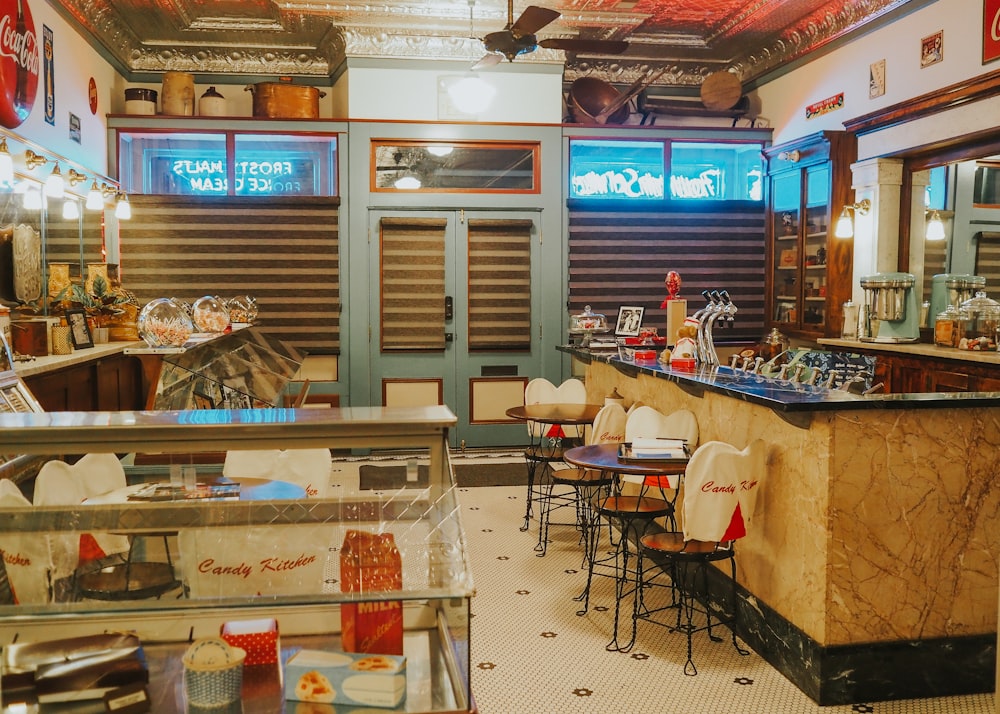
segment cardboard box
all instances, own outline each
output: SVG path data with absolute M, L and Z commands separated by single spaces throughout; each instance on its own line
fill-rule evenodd
M 364 653 L 352 653 L 305 649 L 296 653 L 287 661 L 284 676 L 286 699 L 291 700 L 327 704 L 344 704 L 391 708 L 397 707 L 406 696 L 406 658 L 402 656 Z
M 265 619 L 225 622 L 220 629 L 220 637 L 231 646 L 243 649 L 246 653 L 245 665 L 269 664 L 276 663 L 280 656 L 280 644 L 277 620 L 269 618 Z

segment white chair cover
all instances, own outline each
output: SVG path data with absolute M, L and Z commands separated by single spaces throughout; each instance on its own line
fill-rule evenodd
M 756 440 L 741 450 L 728 443 L 716 441 L 705 442 L 692 456 L 685 473 L 685 492 L 683 510 L 683 539 L 719 542 L 738 539 L 744 536 L 754 514 L 757 496 L 766 468 L 766 444 L 761 440 Z
M 126 486 L 126 479 L 123 466 L 114 454 L 87 454 L 73 465 L 57 460 L 46 462 L 36 475 L 33 501 L 36 506 L 58 505 L 63 506 L 80 505 L 87 498 L 107 493 Z M 79 563 L 81 553 L 78 539 L 76 548 L 64 549 L 63 544 L 70 541 L 63 536 L 52 536 L 53 554 L 57 579 L 71 575 Z M 130 542 L 127 536 L 99 533 L 91 536 L 100 552 L 93 552 L 83 556 L 93 558 L 128 552 Z
M 524 400 L 526 405 L 539 404 L 550 404 L 557 403 L 557 393 L 555 385 L 545 378 L 534 378 L 526 384 Z M 543 436 L 551 425 L 530 421 L 526 421 L 529 436 L 536 438 Z
M 625 429 L 627 418 L 626 411 L 619 403 L 610 403 L 601 408 L 594 420 L 588 442 L 590 444 L 615 443 L 622 443 L 625 438 Z
M 679 409 L 667 415 L 649 406 L 641 406 L 632 411 L 628 418 L 625 430 L 625 440 L 630 443 L 639 438 L 661 438 L 682 439 L 688 442 L 689 449 L 693 451 L 698 446 L 699 432 L 697 420 L 693 412 L 686 409 Z
M 223 470 L 223 475 L 230 479 L 249 478 L 279 480 L 297 484 L 305 490 L 307 498 L 326 498 L 329 494 L 331 484 L 332 462 L 329 449 L 323 448 L 307 449 L 246 451 L 231 451 L 226 454 Z
M 0 556 L 3 560 L 11 590 L 17 604 L 33 604 L 46 603 L 51 600 L 50 575 L 52 568 L 48 540 L 35 533 L 6 533 L 0 539 Z M 0 509 L 31 508 L 31 503 L 21 492 L 15 483 L 8 479 L 0 479 Z

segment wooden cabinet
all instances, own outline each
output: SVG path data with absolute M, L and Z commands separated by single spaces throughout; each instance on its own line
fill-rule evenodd
M 94 360 L 27 377 L 23 380 L 45 411 L 128 411 L 142 409 L 144 405 L 141 378 L 141 367 L 137 359 L 126 355 L 114 354 Z
M 851 347 L 852 352 L 873 355 L 876 359 L 874 383 L 883 383 L 885 393 L 977 392 L 984 391 L 1000 391 L 1000 364 L 951 359 L 946 355 L 908 354 L 881 350 Z
M 853 240 L 834 237 L 835 223 L 845 204 L 851 204 L 851 162 L 856 161 L 856 138 L 847 132 L 824 131 L 789 143 L 771 147 L 764 152 L 767 167 L 766 296 L 765 308 L 769 325 L 790 336 L 809 338 L 839 336 L 842 325 L 842 304 L 852 297 Z

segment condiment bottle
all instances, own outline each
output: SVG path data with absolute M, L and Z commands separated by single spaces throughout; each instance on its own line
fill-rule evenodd
M 341 592 L 358 593 L 385 591 L 398 591 L 402 589 L 402 570 L 400 553 L 390 533 L 375 534 L 356 530 L 347 530 L 340 555 Z M 403 631 L 402 600 L 380 600 L 341 603 L 342 647 L 343 651 L 403 655 Z

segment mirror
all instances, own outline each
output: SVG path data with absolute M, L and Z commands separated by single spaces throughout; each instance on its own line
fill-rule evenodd
M 906 230 L 901 230 L 901 263 L 917 276 L 922 286 L 920 302 L 931 301 L 933 275 L 944 273 L 979 275 L 986 279 L 986 292 L 995 298 L 1000 296 L 1000 155 L 995 153 L 996 146 L 981 146 L 971 143 L 939 154 L 904 159 L 904 205 L 910 206 Z M 927 239 L 927 223 L 931 216 L 931 209 L 937 209 L 943 222 L 945 239 L 936 241 Z M 922 327 L 933 325 L 934 315 L 928 314 Z

